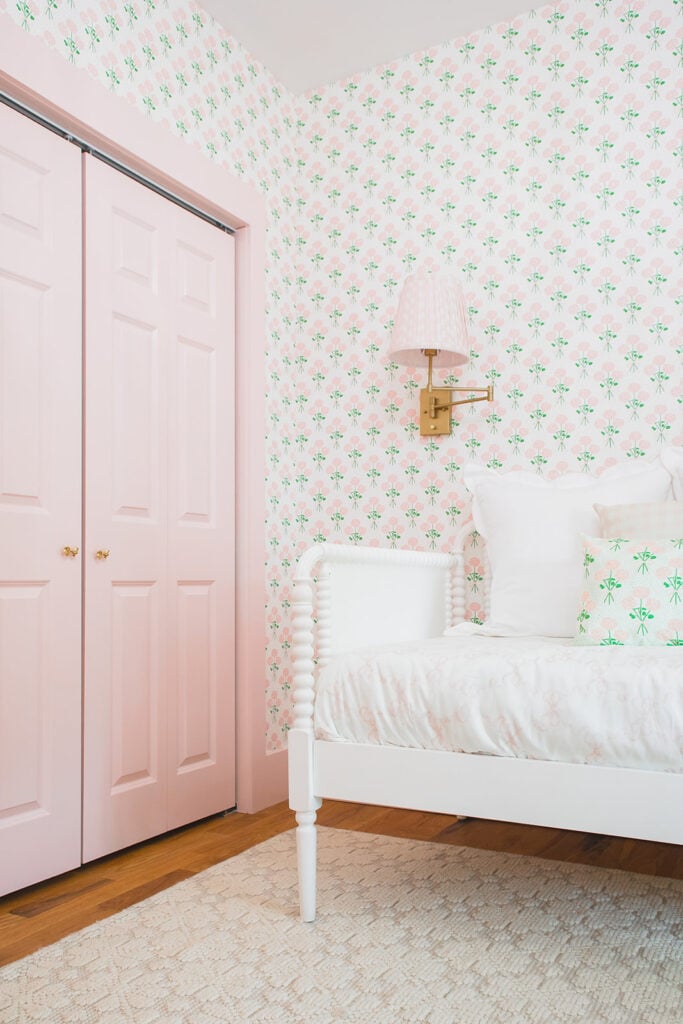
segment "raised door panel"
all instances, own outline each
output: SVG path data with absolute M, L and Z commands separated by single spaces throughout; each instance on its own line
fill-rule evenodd
M 0 895 L 72 868 L 80 863 L 81 755 L 81 406 L 81 156 L 78 150 L 20 114 L 0 104 L 0 534 Z
M 234 562 L 234 244 L 232 237 L 177 208 L 174 216 L 173 263 L 168 392 L 169 426 L 168 530 L 169 616 L 169 827 L 175 827 L 235 805 Z
M 168 355 L 168 265 L 165 221 L 169 202 L 90 156 L 86 160 L 86 518 L 84 553 L 85 592 L 83 856 L 86 861 L 166 831 L 167 753 L 167 650 L 166 383 Z

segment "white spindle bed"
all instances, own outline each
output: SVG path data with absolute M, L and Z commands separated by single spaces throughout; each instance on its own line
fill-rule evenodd
M 683 843 L 683 775 L 673 771 L 649 770 L 477 754 L 317 739 L 313 730 L 317 675 L 336 655 L 358 648 L 441 636 L 445 628 L 463 620 L 465 611 L 464 544 L 473 527 L 467 524 L 458 532 L 454 555 L 328 544 L 311 547 L 301 558 L 294 577 L 294 720 L 289 735 L 289 802 L 296 815 L 301 918 L 312 922 L 316 911 L 316 812 L 325 798 L 533 824 L 673 843 Z

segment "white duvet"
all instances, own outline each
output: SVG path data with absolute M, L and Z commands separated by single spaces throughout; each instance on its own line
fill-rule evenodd
M 571 640 L 457 635 L 339 654 L 320 674 L 315 705 L 315 731 L 318 739 L 432 749 L 679 772 L 683 772 L 683 650 L 679 647 L 578 647 Z

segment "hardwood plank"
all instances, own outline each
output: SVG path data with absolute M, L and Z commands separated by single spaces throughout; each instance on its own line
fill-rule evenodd
M 539 857 L 678 879 L 683 879 L 683 848 L 674 845 L 511 823 L 488 821 L 481 819 L 468 819 L 450 826 L 437 840 L 459 845 Z
M 195 873 L 184 869 L 176 869 L 161 876 L 150 880 L 132 889 L 127 890 L 119 896 L 108 899 L 98 904 L 98 908 L 105 916 L 117 912 L 145 899 L 190 877 Z
M 86 885 L 81 885 L 42 899 L 34 899 L 15 908 L 10 910 L 9 913 L 24 918 L 33 918 L 67 901 L 71 901 L 106 884 L 110 880 L 106 879 L 96 880 Z
M 236 812 L 219 815 L 88 864 L 79 869 L 0 899 L 0 964 L 9 963 L 221 861 L 296 826 L 294 816 L 285 802 L 250 816 Z M 459 819 L 453 816 L 326 800 L 318 815 L 320 825 L 534 856 L 560 861 L 581 863 L 683 880 L 683 847 L 480 819 Z

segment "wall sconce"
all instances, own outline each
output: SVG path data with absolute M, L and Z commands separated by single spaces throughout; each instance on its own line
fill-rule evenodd
M 426 356 L 428 363 L 428 376 L 427 387 L 420 390 L 420 435 L 431 436 L 451 433 L 451 409 L 457 405 L 493 400 L 493 387 L 451 387 L 442 384 L 434 388 L 432 380 L 433 367 L 451 367 L 465 364 L 468 360 L 468 341 L 464 297 L 457 281 L 450 274 L 421 272 L 408 276 L 403 283 L 389 349 L 390 357 L 400 364 L 412 367 L 419 367 Z M 469 397 L 453 401 L 451 396 L 453 391 L 468 393 Z

